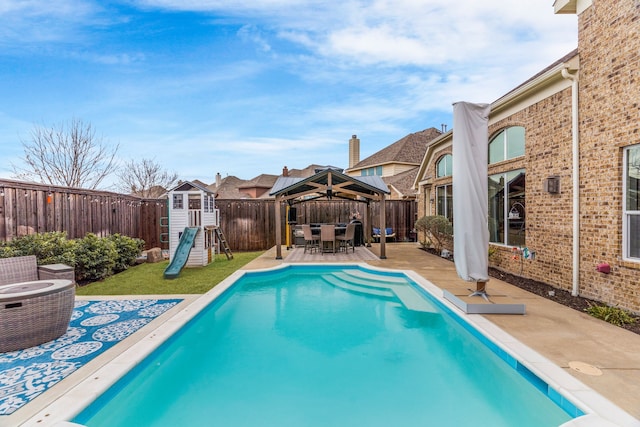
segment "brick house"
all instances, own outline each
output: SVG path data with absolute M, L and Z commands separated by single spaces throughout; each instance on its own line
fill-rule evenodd
M 416 194 L 413 183 L 429 142 L 443 133 L 433 127 L 407 135 L 399 140 L 366 158 L 359 161 L 360 151 L 359 147 L 360 142 L 355 134 L 349 142 L 349 168 L 345 170 L 345 174 L 352 176 L 360 176 L 375 175 L 380 176 L 391 191 L 390 199 L 416 199 Z
M 555 0 L 555 13 L 574 13 L 578 15 L 578 48 L 491 104 L 488 141 L 489 223 L 491 247 L 496 250 L 490 261 L 491 265 L 514 274 L 539 280 L 580 295 L 640 313 L 640 153 L 640 0 Z M 414 183 L 418 191 L 419 216 L 441 214 L 451 218 L 453 190 L 451 184 L 452 130 L 430 142 Z M 521 254 L 525 247 L 534 255 L 526 260 Z

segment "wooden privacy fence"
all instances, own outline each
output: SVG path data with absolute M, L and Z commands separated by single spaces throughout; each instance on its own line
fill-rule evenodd
M 237 251 L 255 251 L 269 249 L 275 245 L 275 200 L 216 199 L 216 206 L 220 212 L 220 225 L 232 250 Z M 295 219 L 298 224 L 311 223 L 346 223 L 350 221 L 353 213 L 357 212 L 364 216 L 364 204 L 354 201 L 341 200 L 301 202 L 295 205 Z M 398 241 L 409 240 L 411 231 L 417 219 L 417 205 L 415 201 L 407 200 L 391 200 L 386 202 L 386 227 L 392 227 Z M 378 228 L 379 211 L 380 207 L 379 202 L 371 202 L 370 208 L 373 221 L 372 225 Z M 286 217 L 284 213 L 280 219 L 283 231 L 282 242 L 286 241 Z M 285 202 L 280 211 L 285 213 Z
M 66 232 L 69 239 L 80 238 L 90 232 L 102 237 L 117 233 L 145 240 L 145 249 L 153 247 L 168 249 L 168 243 L 161 241 L 161 234 L 168 232 L 166 217 L 168 213 L 166 200 L 147 199 L 110 192 L 70 188 L 0 179 L 0 241 L 7 241 L 29 234 L 58 231 Z M 275 245 L 275 201 L 259 199 L 216 199 L 216 206 L 220 212 L 220 226 L 232 251 L 257 251 L 269 249 Z M 295 218 L 298 224 L 309 223 L 348 223 L 354 212 L 364 215 L 364 207 L 362 203 L 344 200 L 312 201 L 296 204 Z M 415 201 L 393 200 L 386 202 L 386 227 L 392 227 L 398 241 L 408 240 L 416 220 L 417 206 Z M 370 208 L 374 226 L 378 228 L 379 202 L 371 202 Z M 286 241 L 286 218 L 284 214 L 280 219 L 283 231 L 282 242 Z M 284 203 L 280 212 L 286 213 Z
M 165 200 L 146 199 L 110 192 L 70 188 L 7 180 L 0 180 L 0 240 L 7 241 L 29 234 L 58 231 L 66 232 L 69 239 L 81 238 L 90 232 L 102 237 L 117 233 L 128 236 L 144 239 L 146 248 L 164 246 L 160 241 L 161 226 L 160 218 L 166 215 L 167 209 Z

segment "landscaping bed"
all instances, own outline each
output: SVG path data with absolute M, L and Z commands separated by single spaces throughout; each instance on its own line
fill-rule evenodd
M 489 267 L 489 276 L 503 281 L 537 295 L 554 301 L 558 303 L 579 311 L 585 311 L 590 305 L 602 305 L 602 303 L 579 296 L 572 296 L 571 292 L 556 288 L 548 284 L 534 280 L 518 276 Z M 620 327 L 640 335 L 640 316 L 631 315 L 637 320 L 634 323 L 626 324 Z
M 489 276 L 503 281 L 537 295 L 553 301 L 578 311 L 584 312 L 592 305 L 604 305 L 597 301 L 579 296 L 572 296 L 570 291 L 556 288 L 546 283 L 531 279 L 518 276 L 495 268 L 489 267 Z M 636 321 L 619 326 L 640 335 L 640 316 L 629 314 Z M 441 253 L 431 248 L 422 249 L 439 257 Z M 449 259 L 453 262 L 453 258 Z

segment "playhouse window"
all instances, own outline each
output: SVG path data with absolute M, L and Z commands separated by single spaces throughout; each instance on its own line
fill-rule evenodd
M 181 194 L 174 194 L 173 197 L 173 209 L 183 209 L 184 207 L 183 202 L 184 198 L 182 197 L 185 195 Z
M 624 184 L 623 229 L 623 258 L 636 261 L 640 260 L 640 200 L 639 196 L 640 190 L 640 145 L 625 148 L 624 155 L 624 168 L 625 177 Z
M 201 203 L 201 198 L 200 194 L 190 194 L 189 197 L 189 209 L 192 210 L 200 210 L 202 202 Z
M 525 131 L 524 127 L 519 126 L 515 126 L 504 129 L 491 139 L 489 143 L 489 164 L 492 164 L 522 156 L 525 154 Z
M 504 173 L 489 176 L 488 186 L 489 190 L 488 198 L 489 210 L 488 214 L 490 238 L 490 242 L 514 246 L 524 246 L 525 240 L 526 215 L 525 208 L 525 170 L 521 169 Z

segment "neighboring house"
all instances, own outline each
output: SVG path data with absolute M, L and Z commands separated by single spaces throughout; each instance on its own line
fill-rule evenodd
M 442 132 L 434 128 L 430 128 L 422 131 L 410 134 L 361 161 L 359 159 L 359 140 L 355 134 L 349 142 L 349 167 L 344 173 L 350 176 L 361 176 L 376 175 L 381 177 L 391 191 L 390 199 L 414 199 L 416 195 L 413 183 L 427 147 L 432 140 L 440 136 Z
M 577 294 L 640 313 L 640 293 L 637 286 L 640 269 L 640 89 L 640 36 L 639 32 L 640 8 L 638 1 L 601 0 L 555 0 L 555 13 L 578 13 L 578 48 L 491 104 L 487 147 L 489 191 L 487 195 L 491 246 L 497 250 L 490 263 L 505 271 L 542 281 Z M 419 192 L 419 216 L 438 214 L 453 217 L 451 202 L 456 193 L 451 185 L 452 137 L 455 129 L 433 140 L 424 156 L 414 186 Z
M 255 199 L 274 198 L 269 195 L 269 191 L 273 186 L 279 176 L 267 174 L 262 174 L 250 180 L 243 180 L 234 176 L 221 177 L 220 173 L 217 173 L 215 183 L 208 186 L 204 185 L 210 190 L 214 192 L 217 199 Z M 313 164 L 303 169 L 289 169 L 285 165 L 281 176 L 300 177 L 304 178 L 314 175 L 317 169 L 327 167 Z
M 250 198 L 247 194 L 240 192 L 239 187 L 245 184 L 248 181 L 232 176 L 228 176 L 223 179 L 219 173 L 216 176 L 216 182 L 206 187 L 215 194 L 215 199 L 246 199 Z
M 262 174 L 246 182 L 238 187 L 238 191 L 242 193 L 246 194 L 251 198 L 255 199 L 260 198 L 263 196 L 269 197 L 268 192 L 272 188 L 278 177 L 279 176 L 266 174 Z

